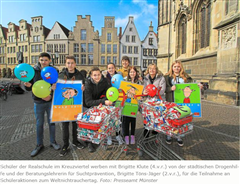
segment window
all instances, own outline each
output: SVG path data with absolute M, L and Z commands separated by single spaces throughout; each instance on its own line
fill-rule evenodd
M 157 56 L 158 50 L 159 49 L 154 49 L 154 56 Z
M 53 53 L 53 44 L 47 44 L 47 52 L 49 52 Z
M 65 44 L 59 44 L 59 53 L 65 53 Z
M 111 53 L 111 44 L 107 44 L 107 53 Z
M 137 42 L 135 40 L 136 36 L 133 35 L 132 38 L 132 42 Z
M 20 34 L 20 41 L 24 41 L 23 36 L 23 34 Z
M 104 65 L 105 63 L 105 56 L 101 56 L 101 65 Z
M 134 54 L 138 54 L 138 46 L 134 46 Z
M 22 47 L 20 45 L 19 47 L 19 52 L 23 51 L 22 50 Z
M 153 38 L 149 38 L 149 45 L 153 45 Z
M 93 65 L 93 55 L 91 54 L 92 55 L 88 55 L 88 63 L 89 65 Z
M 35 45 L 31 45 L 31 52 L 35 52 Z
M 130 36 L 128 35 L 126 35 L 126 42 L 130 42 Z
M 60 34 L 54 34 L 54 39 L 60 39 Z
M 93 43 L 89 43 L 88 46 L 88 51 L 89 53 L 93 53 Z
M 136 57 L 134 57 L 134 64 L 132 65 L 137 66 L 138 64 L 138 58 Z
M 127 53 L 127 46 L 123 46 L 122 51 L 122 53 L 125 53 L 123 54 Z
M 86 65 L 86 54 L 82 54 L 81 57 L 81 63 L 82 65 Z
M 116 64 L 117 64 L 117 57 L 115 56 L 113 56 L 113 63 Z
M 132 31 L 132 27 L 131 28 L 130 26 L 129 31 Z
M 84 52 L 85 54 L 86 50 L 86 43 L 81 43 L 81 52 Z
M 83 29 L 81 31 L 81 40 L 86 40 L 86 31 L 87 30 Z
M 59 51 L 58 46 L 58 44 L 54 44 L 54 52 L 58 52 Z
M 75 54 L 77 52 L 79 52 L 79 44 L 78 43 L 74 43 L 74 50 Z
M 25 52 L 29 51 L 28 50 L 28 48 L 26 44 L 25 46 Z
M 153 61 L 157 66 L 157 60 L 153 60 Z
M 111 41 L 111 33 L 107 33 L 107 41 Z
M 28 57 L 25 57 L 25 63 L 28 63 Z
M 132 46 L 128 46 L 128 53 L 131 54 L 132 52 Z
M 79 61 L 79 55 L 78 54 L 74 54 L 74 57 L 76 61 L 76 64 L 79 65 L 80 64 Z
M 113 53 L 116 54 L 117 52 L 117 44 L 113 44 Z
M 152 56 L 152 49 L 149 49 L 148 52 L 149 56 Z
M 130 63 L 131 66 L 132 64 L 132 57 L 129 57 Z
M 198 7 L 197 12 L 197 21 L 196 30 L 197 28 L 196 35 L 196 48 L 195 46 L 196 52 L 201 48 L 204 48 L 208 46 L 209 46 L 210 34 L 211 10 L 211 2 L 210 0 L 208 4 L 205 4 L 202 0 Z
M 111 56 L 107 56 L 107 64 L 111 63 Z
M 145 59 L 143 59 L 143 67 L 146 68 L 147 68 L 147 60 Z
M 187 19 L 185 15 L 183 15 L 179 22 L 178 29 L 178 52 L 179 52 L 178 56 L 182 54 L 186 53 L 186 35 L 187 23 Z
M 42 45 L 40 43 L 39 48 L 39 52 L 42 52 Z
M 237 12 L 238 8 L 238 1 L 240 0 L 226 0 L 225 3 L 225 15 L 232 14 L 236 12 Z
M 39 52 L 39 45 L 35 45 L 35 52 Z
M 105 53 L 105 44 L 101 44 L 101 53 Z
M 152 60 L 148 60 L 148 64 L 149 66 L 152 62 Z

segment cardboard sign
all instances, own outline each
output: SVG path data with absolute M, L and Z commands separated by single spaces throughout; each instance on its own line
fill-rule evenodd
M 71 80 L 67 81 L 58 79 L 56 86 L 56 90 L 54 91 L 53 102 L 52 100 L 51 118 L 51 122 L 63 122 L 76 121 L 77 115 L 82 112 L 82 99 L 83 95 L 82 90 L 82 81 L 80 80 L 73 81 Z

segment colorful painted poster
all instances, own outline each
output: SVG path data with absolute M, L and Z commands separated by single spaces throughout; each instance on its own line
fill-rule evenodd
M 80 80 L 71 81 L 71 80 L 67 81 L 59 79 L 56 84 L 56 89 L 54 93 L 52 104 L 51 115 L 51 122 L 62 122 L 75 121 L 77 117 L 78 114 L 82 112 L 82 104 L 83 100 L 82 99 L 83 95 L 82 90 L 82 81 Z
M 138 102 L 134 97 L 134 95 L 141 95 L 144 87 L 145 86 L 129 82 L 123 81 L 122 81 L 120 85 L 120 89 L 121 89 L 126 93 L 127 99 L 126 99 L 122 113 L 122 115 L 131 117 L 135 117 L 137 116 L 138 108 Z M 116 101 L 116 106 L 118 106 L 122 100 L 122 98 L 119 98 L 117 102 Z M 123 96 L 123 93 L 120 93 L 119 96 Z
M 201 112 L 201 94 L 200 89 L 198 85 L 194 83 L 186 83 L 184 84 L 176 84 L 176 89 L 174 92 L 174 102 L 178 104 L 179 105 L 184 105 L 189 107 L 195 118 L 196 117 L 202 117 Z

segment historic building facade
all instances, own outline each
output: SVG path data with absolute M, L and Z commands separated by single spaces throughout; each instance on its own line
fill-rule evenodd
M 119 62 L 119 42 L 118 31 L 116 27 L 115 26 L 115 17 L 107 16 L 105 17 L 104 18 L 104 26 L 101 31 L 100 42 L 99 58 L 100 60 L 100 68 L 103 70 L 105 70 L 107 64 L 112 62 L 113 63 L 117 66 L 115 67 L 119 67 L 120 63 Z
M 51 54 L 52 58 L 52 64 L 57 67 L 61 72 L 61 70 L 65 65 L 65 58 L 68 54 L 69 56 L 69 45 L 68 38 L 70 30 L 69 30 L 61 24 L 60 23 L 56 21 L 54 25 L 46 38 L 46 43 L 45 41 L 46 47 L 46 51 Z
M 131 64 L 139 68 L 140 68 L 141 58 L 141 40 L 138 34 L 137 28 L 136 27 L 134 23 L 134 17 L 130 16 L 126 27 L 120 39 L 120 61 L 122 57 L 123 56 L 125 55 L 129 57 Z
M 46 51 L 45 46 L 45 40 L 50 31 L 50 29 L 46 28 L 43 24 L 43 18 L 42 16 L 39 16 L 35 17 L 31 17 L 32 21 L 31 28 L 30 47 L 30 62 L 31 60 L 30 64 L 34 64 L 33 65 L 38 62 L 38 57 L 40 53 Z
M 158 3 L 158 60 L 158 65 L 163 72 L 167 72 L 169 69 L 172 62 L 176 60 L 182 61 L 183 64 L 186 71 L 194 80 L 209 83 L 209 89 L 206 93 L 207 100 L 215 101 L 221 103 L 233 105 L 239 105 L 239 72 L 240 28 L 240 7 L 238 0 L 227 0 L 223 1 L 209 0 L 171 0 L 167 1 L 163 0 L 159 0 Z
M 99 45 L 100 41 L 99 37 L 99 33 L 98 31 L 94 31 L 94 28 L 92 24 L 91 17 L 90 15 L 86 15 L 84 19 L 81 15 L 77 15 L 77 20 L 73 29 L 73 30 L 74 31 L 69 33 L 69 54 L 74 56 L 76 60 L 77 64 L 77 66 L 80 70 L 83 69 L 88 71 L 90 70 L 92 66 L 99 66 L 99 61 L 100 63 L 99 56 Z
M 6 51 L 7 49 L 6 50 L 7 47 L 7 36 L 8 28 L 4 27 L 1 24 L 0 26 L 0 70 L 1 68 L 0 76 L 3 76 L 3 73 L 7 74 L 6 73 L 7 62 L 6 64 L 7 53 Z M 6 69 L 4 71 L 4 73 L 2 69 Z
M 152 63 L 158 64 L 157 63 L 157 54 L 158 50 L 157 39 L 157 35 L 153 30 L 152 21 L 149 27 L 149 30 L 145 38 L 142 42 L 142 59 L 140 65 L 141 63 L 141 69 L 142 71 L 146 70 L 148 65 Z

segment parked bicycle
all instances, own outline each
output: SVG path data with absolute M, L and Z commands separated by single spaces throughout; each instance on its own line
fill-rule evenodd
M 7 96 L 8 88 L 7 84 L 1 84 L 0 89 L 0 96 L 2 99 L 2 100 L 6 101 L 7 100 Z

